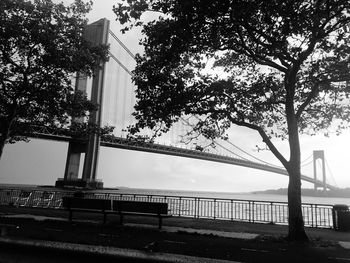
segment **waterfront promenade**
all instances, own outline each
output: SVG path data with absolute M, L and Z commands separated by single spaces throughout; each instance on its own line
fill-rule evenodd
M 84 191 L 62 190 L 53 188 L 33 187 L 31 188 L 8 188 L 0 189 L 0 204 L 5 205 L 32 207 L 62 208 L 62 201 L 64 196 L 70 197 L 79 194 L 79 197 L 99 199 L 151 202 L 156 202 L 167 203 L 168 207 L 168 213 L 174 216 L 184 217 L 213 219 L 259 223 L 266 223 L 288 225 L 288 202 L 274 201 L 263 199 L 261 200 L 222 198 L 214 196 L 210 197 L 201 197 L 195 196 L 142 193 L 123 193 L 112 189 L 100 191 Z M 303 203 L 302 206 L 305 226 L 320 228 L 333 228 L 333 205 L 328 204 L 310 203 Z
M 126 217 L 126 226 L 118 226 L 118 218 L 109 217 L 106 225 L 101 225 L 101 216 L 96 214 L 77 214 L 73 223 L 67 221 L 68 212 L 60 209 L 52 209 L 0 206 L 0 224 L 9 224 L 17 227 L 10 227 L 2 232 L 0 239 L 1 257 L 3 262 L 95 262 L 100 259 L 104 262 L 110 262 L 120 258 L 120 262 L 247 262 L 350 262 L 350 232 L 342 232 L 326 229 L 306 228 L 311 241 L 309 245 L 291 244 L 284 240 L 288 227 L 281 225 L 263 224 L 218 220 L 173 217 L 165 220 L 162 231 L 157 230 L 157 219 L 153 218 L 133 217 Z

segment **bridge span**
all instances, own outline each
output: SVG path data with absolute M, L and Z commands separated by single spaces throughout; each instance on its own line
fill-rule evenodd
M 127 139 L 123 138 L 118 138 L 116 137 L 112 140 L 101 140 L 101 146 L 139 151 L 162 154 L 183 157 L 198 159 L 240 166 L 251 168 L 288 176 L 288 172 L 284 168 L 280 168 L 275 166 L 271 166 L 255 162 L 243 160 L 238 158 L 216 154 L 190 149 L 188 149 L 154 143 L 131 141 Z M 319 187 L 324 187 L 325 185 L 328 190 L 334 190 L 338 188 L 327 183 L 325 184 L 321 180 L 316 180 L 305 175 L 301 175 L 301 179 L 305 181 L 309 182 Z
M 228 156 L 210 153 L 208 152 L 165 145 L 137 140 L 132 140 L 124 138 L 112 136 L 105 136 L 101 138 L 100 145 L 106 147 L 116 148 L 130 150 L 161 154 L 169 155 L 173 156 L 184 157 L 203 160 L 240 166 L 274 173 L 288 176 L 288 172 L 282 167 L 273 166 Z M 74 139 L 74 137 L 69 136 L 68 130 L 52 130 L 45 127 L 34 126 L 30 135 L 33 138 L 44 139 L 69 142 L 73 141 L 80 142 L 84 141 L 80 139 Z M 316 180 L 305 175 L 301 175 L 301 179 L 311 183 L 319 187 L 324 187 L 325 185 L 327 189 L 334 190 L 338 188 L 320 180 Z

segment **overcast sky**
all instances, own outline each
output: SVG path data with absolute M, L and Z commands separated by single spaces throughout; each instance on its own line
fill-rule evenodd
M 242 192 L 287 187 L 288 180 L 286 176 L 230 165 L 184 158 L 101 147 L 98 175 L 106 187 L 116 187 L 120 186 L 143 188 L 193 190 L 235 192 Z M 53 141 L 33 140 L 29 143 L 20 143 L 5 146 L 3 157 L 0 161 L 0 183 L 12 183 L 53 185 L 57 179 L 63 177 L 68 144 Z M 327 177 L 331 173 L 339 187 L 350 187 L 350 174 L 348 165 L 350 140 L 350 132 L 346 131 L 340 136 L 333 136 L 326 138 L 321 135 L 312 137 L 302 136 L 301 140 L 302 154 L 302 160 L 312 154 L 313 150 L 324 150 L 329 169 L 327 169 Z M 120 27 L 116 21 L 111 7 L 118 1 L 109 0 L 95 1 L 93 9 L 88 18 L 93 22 L 101 18 L 105 17 L 111 21 L 110 27 L 133 53 L 141 52 L 142 48 L 138 46 L 139 33 L 130 33 L 123 36 L 119 31 Z M 268 152 L 256 152 L 255 144 L 261 144 L 261 138 L 253 131 L 241 128 L 235 130 L 230 141 L 250 152 L 261 159 L 278 164 L 275 158 Z M 286 142 L 275 142 L 282 152 L 288 154 Z M 304 174 L 313 177 L 312 169 L 305 169 Z M 302 187 L 313 187 L 305 182 Z

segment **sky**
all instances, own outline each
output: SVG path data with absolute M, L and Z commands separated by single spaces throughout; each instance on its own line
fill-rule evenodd
M 164 189 L 223 192 L 244 192 L 271 189 L 286 188 L 288 184 L 288 177 L 280 175 L 238 166 L 178 157 L 102 147 L 100 152 L 98 172 L 98 179 L 102 180 L 105 187 L 128 187 L 152 189 Z M 22 142 L 5 146 L 4 154 L 0 162 L 0 183 L 12 184 L 17 183 L 23 184 L 54 185 L 56 180 L 63 177 L 68 145 L 69 144 L 55 141 L 39 140 L 32 139 L 30 143 Z M 349 157 L 350 139 L 350 131 L 344 131 L 340 136 L 332 135 L 327 138 L 322 135 L 312 136 L 301 136 L 302 160 L 310 156 L 314 150 L 324 150 L 327 163 L 327 175 L 332 183 L 336 183 L 340 188 L 350 187 Z M 119 32 L 121 28 L 115 20 L 115 16 L 112 11 L 112 6 L 118 2 L 114 0 L 107 0 L 99 1 L 95 0 L 93 9 L 87 18 L 92 22 L 104 17 L 110 20 L 110 27 L 133 53 L 141 52 L 142 48 L 138 44 L 139 32 L 133 32 L 123 35 Z M 243 128 L 236 128 L 232 131 L 230 140 L 238 146 L 258 157 L 272 163 L 279 164 L 275 157 L 268 151 L 256 151 L 256 145 L 262 145 L 261 139 L 256 132 Z M 275 141 L 279 150 L 288 156 L 287 142 Z M 306 176 L 313 176 L 310 164 L 305 169 Z M 310 183 L 303 182 L 303 187 L 308 188 L 313 187 Z M 66 0 L 65 3 L 71 2 Z

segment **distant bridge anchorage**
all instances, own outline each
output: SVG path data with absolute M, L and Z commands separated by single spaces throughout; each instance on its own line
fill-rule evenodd
M 32 127 L 32 131 L 28 136 L 43 139 L 69 142 L 64 178 L 60 178 L 56 182 L 57 187 L 75 186 L 91 188 L 99 188 L 103 187 L 102 181 L 97 179 L 97 169 L 99 157 L 99 151 L 101 146 L 154 153 L 198 159 L 241 166 L 270 172 L 283 175 L 288 175 L 287 171 L 283 168 L 264 162 L 242 150 L 243 154 L 250 156 L 246 158 L 223 147 L 225 153 L 214 153 L 172 146 L 174 143 L 171 139 L 166 141 L 167 145 L 162 144 L 158 141 L 151 143 L 125 138 L 124 128 L 136 122 L 131 115 L 135 102 L 134 87 L 131 81 L 131 64 L 135 64 L 135 57 L 109 28 L 109 20 L 101 19 L 87 26 L 85 35 L 87 39 L 96 45 L 103 44 L 110 44 L 110 61 L 106 63 L 101 63 L 101 67 L 94 72 L 92 80 L 82 75 L 76 77 L 76 90 L 85 92 L 92 102 L 101 105 L 100 109 L 92 114 L 89 121 L 95 125 L 101 126 L 108 125 L 117 127 L 113 136 L 100 136 L 92 133 L 85 138 L 77 138 L 71 135 L 68 130 L 54 130 L 44 127 Z M 316 190 L 320 187 L 324 189 L 336 189 L 336 187 L 326 182 L 324 164 L 322 169 L 323 175 L 321 180 L 317 179 L 316 168 L 316 159 L 324 160 L 324 155 L 317 152 L 314 156 L 314 178 L 304 175 L 300 176 L 302 180 L 312 183 Z M 172 136 L 179 137 L 176 133 L 180 131 L 181 135 L 185 134 L 184 127 L 180 126 Z M 230 143 L 236 150 L 240 148 Z M 250 157 L 259 161 L 250 161 Z

